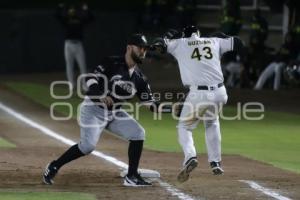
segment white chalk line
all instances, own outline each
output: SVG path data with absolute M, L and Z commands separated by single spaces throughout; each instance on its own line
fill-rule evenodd
M 293 200 L 289 198 L 281 195 L 273 190 L 268 188 L 266 188 L 260 185 L 254 181 L 246 180 L 238 180 L 241 182 L 246 183 L 252 188 L 265 194 L 278 200 Z
M 53 131 L 44 126 L 43 126 L 12 109 L 0 102 L 0 108 L 4 111 L 30 126 L 39 130 L 46 135 L 47 135 L 61 142 L 70 146 L 76 144 L 75 142 L 65 137 L 60 135 L 60 134 Z M 171 185 L 158 179 L 158 181 L 161 187 L 162 187 L 173 196 L 177 196 L 179 199 L 184 200 L 194 200 L 194 198 L 180 191 Z M 128 168 L 127 164 L 113 157 L 107 155 L 99 151 L 93 151 L 92 154 L 113 164 L 123 169 L 127 169 Z

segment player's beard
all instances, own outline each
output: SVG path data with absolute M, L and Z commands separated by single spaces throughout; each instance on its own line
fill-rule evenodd
M 138 56 L 133 50 L 131 53 L 131 57 L 135 63 L 139 64 L 143 64 L 142 63 L 144 59 L 144 56 L 140 55 L 142 56 Z

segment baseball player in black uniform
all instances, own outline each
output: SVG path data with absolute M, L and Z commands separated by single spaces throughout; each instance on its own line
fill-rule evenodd
M 93 14 L 91 12 L 86 3 L 80 6 L 72 5 L 74 4 L 69 5 L 59 4 L 59 6 L 56 15 L 57 18 L 63 27 L 64 29 L 64 36 L 65 40 L 64 49 L 64 54 L 66 65 L 66 72 L 67 78 L 71 85 L 73 89 L 76 87 L 76 82 L 74 72 L 75 62 L 77 62 L 81 75 L 87 73 L 87 69 L 86 65 L 84 48 L 82 43 L 83 39 L 83 35 L 84 29 L 94 18 Z
M 62 156 L 48 164 L 43 175 L 43 180 L 45 184 L 53 184 L 53 179 L 61 167 L 67 163 L 82 156 L 89 154 L 94 150 L 101 134 L 105 128 L 115 134 L 129 141 L 128 155 L 129 161 L 128 173 L 124 179 L 124 186 L 151 186 L 151 184 L 143 179 L 138 173 L 138 167 L 143 147 L 143 143 L 145 138 L 145 131 L 137 121 L 131 117 L 128 113 L 121 109 L 122 103 L 136 95 L 138 96 L 141 101 L 153 111 L 157 111 L 157 106 L 159 103 L 154 100 L 152 93 L 145 77 L 138 67 L 145 57 L 147 46 L 147 41 L 144 35 L 140 34 L 134 34 L 128 39 L 125 57 L 111 57 L 107 59 L 95 69 L 93 73 L 89 74 L 86 82 L 89 89 L 81 107 L 80 114 L 80 121 L 81 133 L 80 142 L 67 150 Z M 164 108 L 164 112 L 170 112 L 171 109 L 168 111 Z

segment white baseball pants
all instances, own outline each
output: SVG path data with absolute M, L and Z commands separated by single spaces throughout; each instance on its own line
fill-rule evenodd
M 82 42 L 78 40 L 67 40 L 65 41 L 64 52 L 66 64 L 66 72 L 68 81 L 71 83 L 73 89 L 76 85 L 76 82 L 74 72 L 75 63 L 76 61 L 79 67 L 80 73 L 80 74 L 84 74 L 87 73 L 87 69 L 85 59 L 85 55 L 83 47 Z M 83 84 L 83 83 L 84 82 L 80 83 Z
M 274 79 L 273 88 L 274 90 L 278 90 L 280 86 L 282 70 L 285 64 L 286 63 L 280 62 L 272 62 L 267 66 L 261 74 L 256 84 L 254 89 L 257 90 L 261 90 L 263 87 L 266 81 L 273 76 L 273 74 L 275 75 Z
M 184 154 L 184 160 L 183 164 L 192 157 L 196 157 L 196 150 L 194 144 L 193 135 L 192 131 L 196 128 L 200 121 L 203 121 L 205 129 L 206 147 L 207 147 L 208 159 L 209 162 L 215 161 L 216 162 L 221 162 L 221 137 L 219 119 L 218 115 L 222 105 L 226 103 L 228 98 L 225 87 L 223 86 L 219 88 L 216 86 L 212 86 L 213 90 L 198 90 L 196 86 L 194 87 L 192 86 L 184 103 L 184 104 L 177 127 L 178 133 L 178 140 L 183 150 Z

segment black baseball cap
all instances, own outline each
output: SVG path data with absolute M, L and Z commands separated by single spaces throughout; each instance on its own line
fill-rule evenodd
M 193 25 L 189 25 L 185 27 L 184 27 L 183 31 L 184 37 L 191 37 L 192 34 L 195 33 L 199 32 L 200 34 L 199 28 Z
M 137 33 L 139 34 L 134 34 L 129 37 L 127 41 L 127 44 L 130 45 L 134 45 L 140 47 L 147 47 L 149 46 L 146 38 L 143 34 L 141 34 Z

